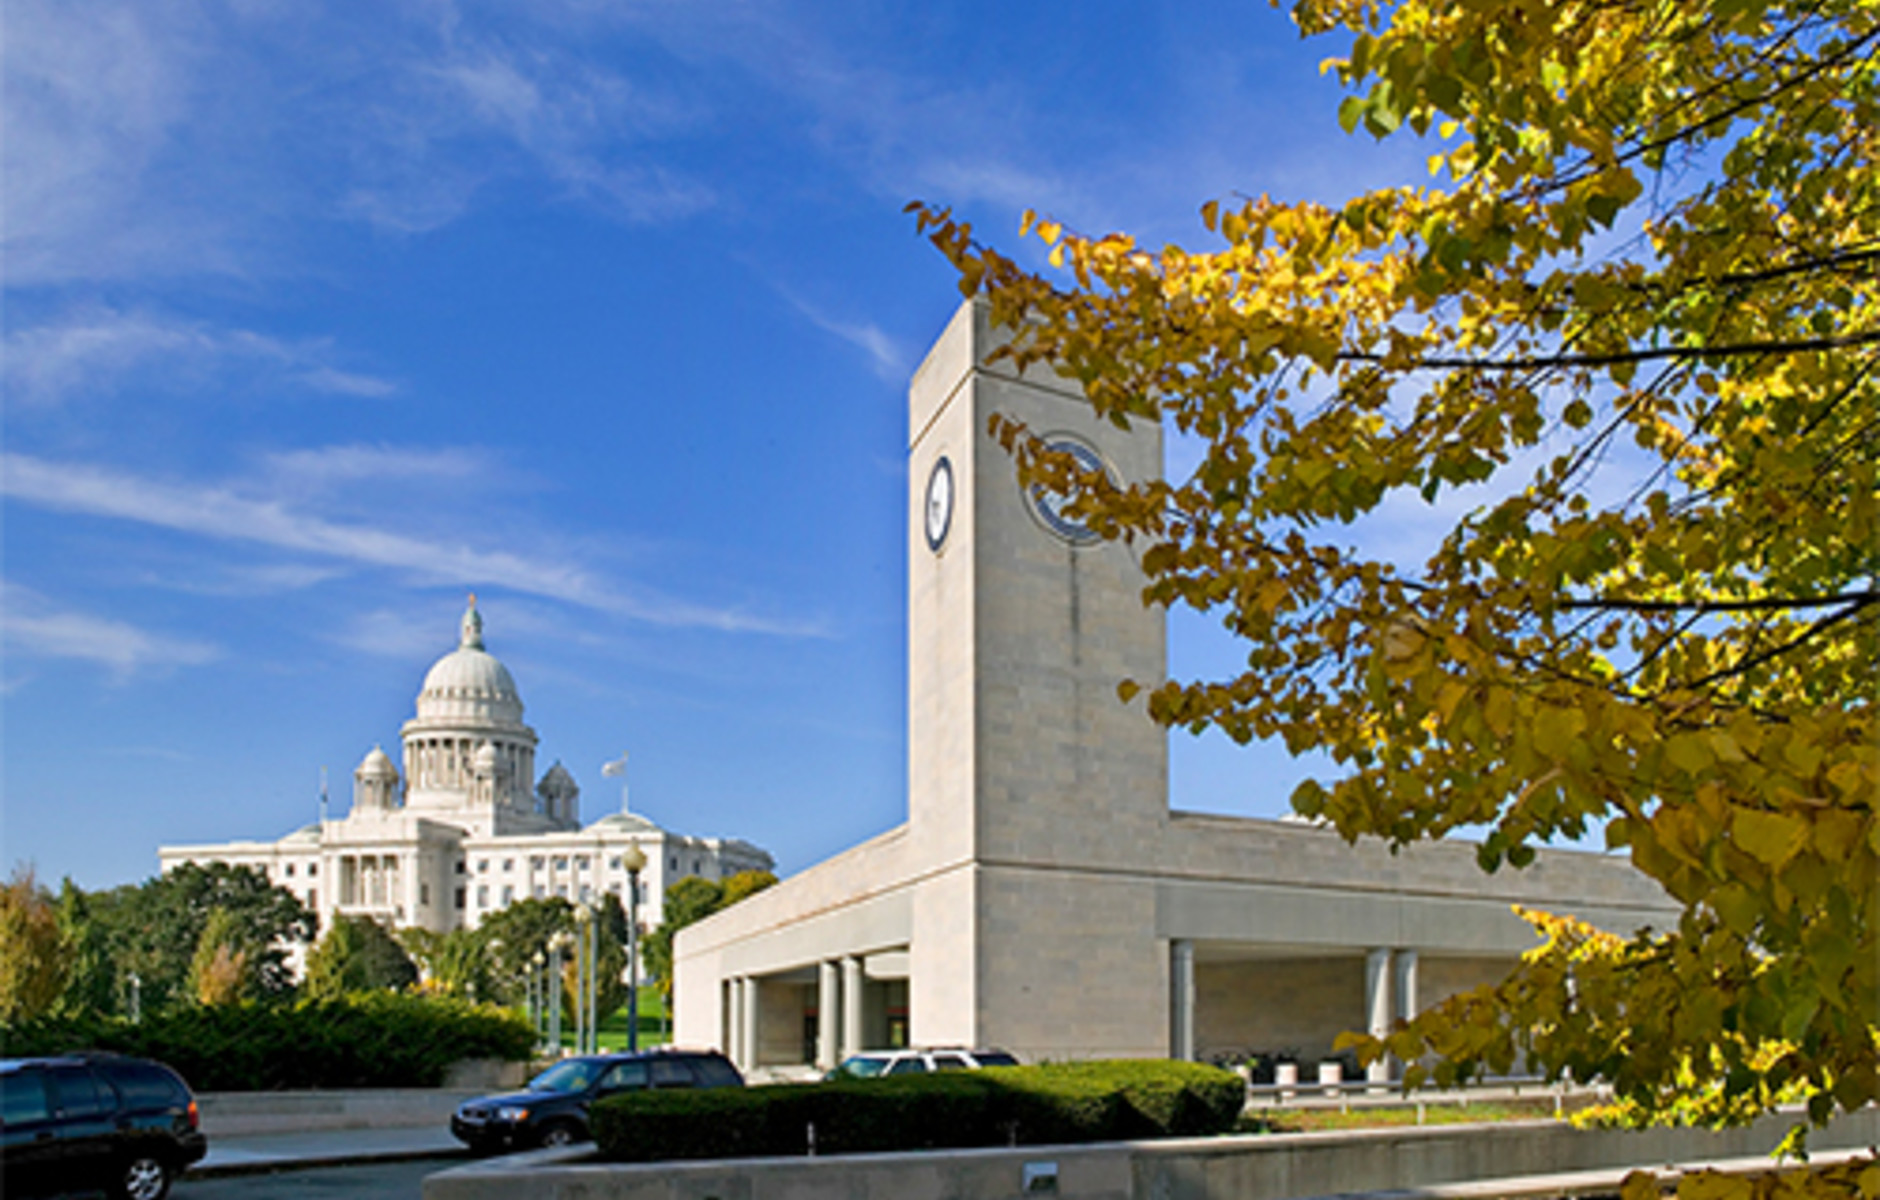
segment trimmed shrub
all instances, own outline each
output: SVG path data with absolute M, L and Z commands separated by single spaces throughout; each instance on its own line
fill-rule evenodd
M 591 1124 L 602 1156 L 615 1161 L 803 1155 L 808 1152 L 812 1126 L 817 1154 L 833 1154 L 1210 1135 L 1231 1131 L 1244 1103 L 1244 1084 L 1230 1072 L 1197 1064 L 1150 1060 L 1117 1060 L 797 1085 L 781 1084 L 748 1088 L 636 1092 L 599 1101 L 591 1111 Z
M 323 1088 L 422 1087 L 440 1086 L 451 1064 L 465 1058 L 527 1059 L 534 1039 L 526 1022 L 508 1010 L 454 1000 L 380 992 L 276 1006 L 252 1004 L 181 1009 L 148 1017 L 137 1025 L 118 1018 L 88 1017 L 44 1020 L 0 1029 L 0 1045 L 8 1056 L 55 1054 L 80 1049 L 107 1050 L 156 1059 L 173 1067 L 198 1091 L 248 1091 Z

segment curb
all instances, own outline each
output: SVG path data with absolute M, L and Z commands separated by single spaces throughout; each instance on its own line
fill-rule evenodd
M 441 1149 L 365 1151 L 263 1159 L 244 1161 L 193 1165 L 178 1177 L 178 1181 L 271 1174 L 311 1169 L 428 1160 L 472 1160 L 471 1152 L 462 1148 L 439 1148 Z

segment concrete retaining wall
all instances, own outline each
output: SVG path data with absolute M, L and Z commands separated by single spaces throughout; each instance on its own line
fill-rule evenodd
M 369 1128 L 447 1127 L 451 1113 L 464 1101 L 484 1094 L 519 1089 L 532 1072 L 531 1064 L 496 1060 L 466 1060 L 453 1065 L 443 1088 L 328 1090 L 218 1093 L 197 1094 L 203 1130 L 209 1138 Z
M 792 1200 L 835 1195 L 848 1200 L 944 1200 L 1024 1196 L 1028 1175 L 1054 1174 L 1056 1187 L 1032 1192 L 1086 1200 L 1275 1200 L 1416 1187 L 1524 1175 L 1716 1160 L 1767 1153 L 1788 1123 L 1771 1118 L 1750 1129 L 1715 1133 L 1700 1130 L 1584 1131 L 1549 1121 L 1051 1147 L 804 1158 L 622 1165 L 595 1164 L 587 1151 L 551 1151 L 440 1172 L 424 1180 L 423 1200 Z M 1817 1150 L 1880 1144 L 1880 1111 L 1870 1108 L 1810 1138 Z
M 216 1138 L 373 1128 L 447 1127 L 451 1112 L 464 1101 L 490 1089 L 375 1089 L 354 1091 L 327 1091 L 228 1093 L 197 1094 L 203 1130 L 213 1145 Z

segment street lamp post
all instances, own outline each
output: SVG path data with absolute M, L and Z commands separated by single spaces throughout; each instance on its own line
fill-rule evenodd
M 547 959 L 544 951 L 538 950 L 532 957 L 528 971 L 529 992 L 531 1009 L 531 1024 L 536 1033 L 539 1046 L 546 1048 L 545 1026 L 546 1022 L 546 1008 L 545 999 L 546 981 L 544 970 Z
M 629 878 L 628 895 L 628 935 L 627 958 L 628 1012 L 628 1052 L 637 1052 L 639 1027 L 637 998 L 639 981 L 637 958 L 639 876 L 647 861 L 644 851 L 635 843 L 629 846 L 623 857 L 623 864 L 627 869 Z
M 565 933 L 558 933 L 549 940 L 548 1015 L 549 1027 L 548 1042 L 551 1054 L 556 1057 L 561 1056 L 561 1007 L 563 949 L 568 941 Z
M 577 924 L 574 952 L 577 970 L 575 1003 L 576 1017 L 576 1053 L 592 1053 L 597 1047 L 598 1040 L 593 1008 L 593 977 L 595 972 L 594 951 L 594 912 L 585 902 L 576 906 L 573 914 Z

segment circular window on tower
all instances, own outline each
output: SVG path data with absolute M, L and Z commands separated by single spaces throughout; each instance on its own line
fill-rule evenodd
M 1069 498 L 1042 485 L 1021 485 L 1028 511 L 1047 533 L 1073 546 L 1088 546 L 1100 540 L 1099 535 L 1077 518 L 1065 513 Z M 1095 448 L 1077 435 L 1061 432 L 1042 435 L 1040 439 L 1046 449 L 1069 454 L 1083 470 L 1100 470 L 1113 480 L 1117 477 Z

